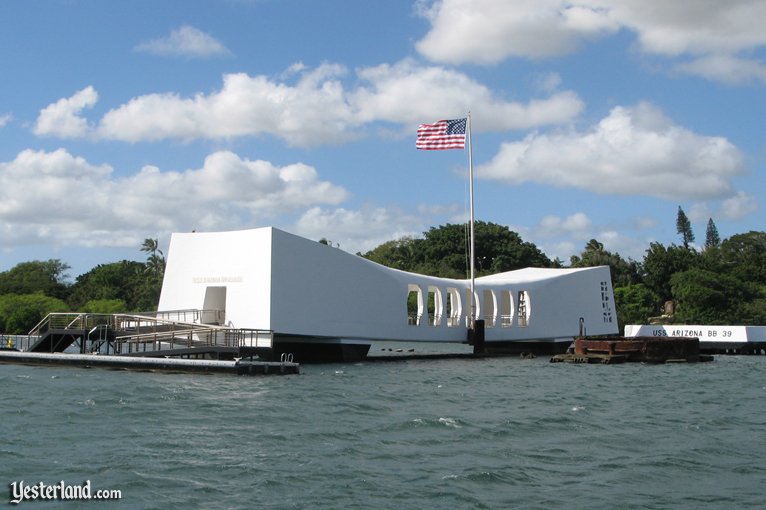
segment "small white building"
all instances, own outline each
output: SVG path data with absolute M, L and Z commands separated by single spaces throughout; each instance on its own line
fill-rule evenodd
M 335 248 L 269 227 L 242 231 L 172 234 L 159 306 L 159 310 L 201 309 L 209 320 L 235 327 L 273 330 L 276 351 L 303 352 L 306 346 L 317 349 L 321 346 L 363 344 L 365 353 L 371 341 L 466 342 L 471 312 L 470 281 L 431 277 L 392 269 Z M 556 343 L 568 342 L 583 331 L 590 335 L 614 334 L 618 331 L 609 267 L 561 269 L 528 268 L 475 279 L 475 318 L 485 320 L 485 341 L 488 348 L 501 346 L 529 350 L 542 347 L 551 350 Z M 418 305 L 408 310 L 408 300 Z

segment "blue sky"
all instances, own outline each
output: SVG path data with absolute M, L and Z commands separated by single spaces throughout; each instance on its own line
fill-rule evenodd
M 144 258 L 138 247 L 146 237 L 157 238 L 165 251 L 172 232 L 226 230 L 272 226 L 312 239 L 327 238 L 349 252 L 367 251 L 382 242 L 467 219 L 467 151 L 419 151 L 414 148 L 417 124 L 472 115 L 476 218 L 506 225 L 553 257 L 567 261 L 594 238 L 625 257 L 641 260 L 650 242 L 681 243 L 674 224 L 679 205 L 691 219 L 698 245 L 704 242 L 707 219 L 714 219 L 722 238 L 752 230 L 763 231 L 766 150 L 760 125 L 766 113 L 766 31 L 762 30 L 766 1 L 607 0 L 415 0 L 249 0 L 192 1 L 8 0 L 0 3 L 0 218 L 0 271 L 26 260 L 62 259 L 74 277 L 101 263 Z

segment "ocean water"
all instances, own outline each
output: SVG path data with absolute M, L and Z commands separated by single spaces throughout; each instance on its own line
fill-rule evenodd
M 649 509 L 764 508 L 766 471 L 766 357 L 717 356 L 713 363 L 653 365 L 580 365 L 548 363 L 548 357 L 432 360 L 303 366 L 301 375 L 248 377 L 117 371 L 97 369 L 0 365 L 0 481 L 11 498 L 11 482 L 81 484 L 88 479 L 93 489 L 120 489 L 122 500 L 109 502 L 48 501 L 44 508 L 122 508 L 411 509 Z

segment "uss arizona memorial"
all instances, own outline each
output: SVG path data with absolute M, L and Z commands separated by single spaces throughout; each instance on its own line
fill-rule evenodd
M 529 268 L 476 278 L 472 305 L 469 280 L 437 278 L 392 269 L 332 247 L 270 227 L 239 231 L 172 234 L 158 310 L 204 309 L 202 321 L 235 327 L 272 330 L 275 353 L 293 352 L 297 361 L 330 359 L 349 360 L 364 358 L 372 341 L 467 342 L 471 316 L 484 320 L 485 345 L 490 349 L 501 347 L 521 351 L 556 351 L 566 347 L 577 334 L 601 335 L 618 333 L 617 319 L 608 267 L 556 269 Z M 416 309 L 408 308 L 408 301 L 417 303 Z

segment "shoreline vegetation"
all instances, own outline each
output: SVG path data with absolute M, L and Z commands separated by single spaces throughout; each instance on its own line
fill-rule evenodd
M 710 219 L 704 245 L 695 248 L 693 234 L 680 206 L 677 226 L 682 245 L 650 243 L 641 262 L 626 258 L 605 249 L 603 244 L 595 239 L 588 241 L 580 254 L 572 256 L 567 263 L 558 259 L 551 260 L 533 243 L 523 241 L 520 235 L 501 225 L 478 220 L 475 225 L 476 271 L 479 276 L 529 267 L 587 267 L 605 265 L 610 267 L 620 330 L 627 324 L 639 324 L 651 321 L 671 324 L 766 325 L 766 232 L 751 231 L 720 240 L 714 224 Z M 148 255 L 145 262 L 123 260 L 99 265 L 70 281 L 67 264 L 59 259 L 24 262 L 0 273 L 0 332 L 7 334 L 25 334 L 47 314 L 53 312 L 123 313 L 156 310 L 164 275 L 165 259 L 156 239 L 146 239 L 140 249 Z M 411 272 L 442 277 L 463 279 L 467 277 L 468 265 L 466 224 L 447 224 L 431 228 L 420 237 L 406 237 L 385 242 L 372 250 L 357 255 L 390 267 Z M 332 246 L 333 242 L 323 237 L 318 242 Z

